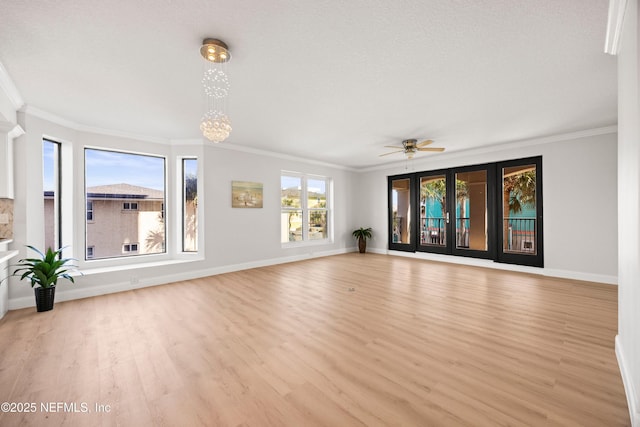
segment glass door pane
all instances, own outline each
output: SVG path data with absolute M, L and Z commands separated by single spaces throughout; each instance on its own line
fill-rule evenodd
M 526 164 L 501 168 L 502 222 L 502 249 L 504 253 L 531 255 L 536 255 L 538 249 L 536 244 L 537 238 L 537 229 L 536 164 Z
M 411 181 L 409 177 L 405 179 L 397 179 L 392 181 L 391 189 L 392 207 L 392 234 L 391 239 L 392 243 L 411 244 Z
M 487 230 L 488 226 L 487 197 L 487 170 L 479 170 L 477 171 L 455 173 L 455 219 L 455 241 L 456 249 L 465 249 L 483 251 L 488 251 L 488 235 Z
M 447 184 L 446 175 L 442 174 L 441 175 L 425 176 L 421 177 L 419 186 L 420 192 L 420 245 L 439 248 L 445 248 L 447 244 L 446 232 L 447 216 L 446 198 Z

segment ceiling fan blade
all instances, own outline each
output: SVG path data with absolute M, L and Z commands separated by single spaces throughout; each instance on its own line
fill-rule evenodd
M 433 140 L 426 140 L 421 142 L 420 142 L 416 144 L 416 147 L 420 148 L 433 143 Z
M 388 155 L 397 153 L 404 152 L 404 150 L 397 150 L 399 151 L 394 151 L 386 153 L 379 155 L 380 157 Z
M 384 147 L 388 148 L 403 149 L 404 151 L 404 147 L 400 146 L 384 146 Z
M 441 152 L 445 150 L 445 148 L 437 147 L 428 147 L 426 148 L 417 148 L 418 151 L 424 151 L 437 152 Z

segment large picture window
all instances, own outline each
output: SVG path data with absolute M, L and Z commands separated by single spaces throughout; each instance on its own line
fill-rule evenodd
M 85 152 L 85 194 L 87 210 L 86 233 L 86 259 L 96 259 L 164 253 L 166 230 L 163 207 L 165 202 L 165 161 L 163 157 L 87 148 Z
M 281 243 L 323 240 L 329 239 L 330 221 L 330 179 L 325 177 L 312 176 L 290 173 L 283 173 L 281 177 Z

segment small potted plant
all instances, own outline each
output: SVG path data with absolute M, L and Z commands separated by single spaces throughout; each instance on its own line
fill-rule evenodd
M 44 253 L 32 246 L 26 246 L 30 249 L 38 253 L 40 257 L 20 259 L 14 267 L 17 267 L 11 276 L 19 276 L 20 280 L 29 279 L 35 293 L 36 307 L 38 312 L 48 311 L 53 309 L 55 293 L 55 289 L 58 279 L 62 278 L 70 281 L 74 284 L 74 279 L 69 273 L 78 267 L 69 263 L 75 259 L 69 258 L 62 258 L 61 254 L 64 248 L 61 248 L 55 251 L 50 248 Z
M 366 228 L 360 227 L 362 228 L 357 229 L 352 232 L 353 237 L 357 238 L 359 251 L 361 253 L 365 253 L 366 249 L 366 239 L 372 237 L 372 228 Z

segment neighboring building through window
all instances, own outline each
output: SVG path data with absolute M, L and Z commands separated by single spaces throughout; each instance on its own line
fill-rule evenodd
M 87 201 L 86 204 L 87 208 L 86 209 L 86 220 L 89 221 L 93 221 L 93 202 L 91 201 Z
M 126 253 L 133 252 L 137 252 L 138 250 L 138 244 L 136 243 L 129 243 L 127 244 L 123 244 L 123 252 Z
M 197 168 L 198 166 L 197 159 L 190 158 L 182 159 L 182 189 L 183 193 L 182 202 L 182 218 L 183 240 L 182 244 L 184 252 L 194 252 L 198 251 L 198 199 L 197 176 Z
M 90 259 L 94 258 L 94 247 L 92 246 L 90 246 L 86 248 L 86 258 L 88 259 Z
M 155 254 L 165 252 L 165 221 L 163 210 L 165 199 L 165 159 L 161 157 L 95 149 L 85 149 L 85 195 L 87 206 L 86 237 L 87 259 L 94 259 L 129 256 L 141 254 Z M 127 177 L 125 182 L 118 182 L 114 177 Z M 88 256 L 90 247 L 92 256 Z
M 43 190 L 44 200 L 45 248 L 51 248 L 55 250 L 62 246 L 61 242 L 60 199 L 61 178 L 60 159 L 60 143 L 44 139 L 43 142 Z
M 330 178 L 283 172 L 281 178 L 281 243 L 292 242 L 322 240 L 329 239 L 330 217 L 330 196 L 329 192 L 330 186 Z

